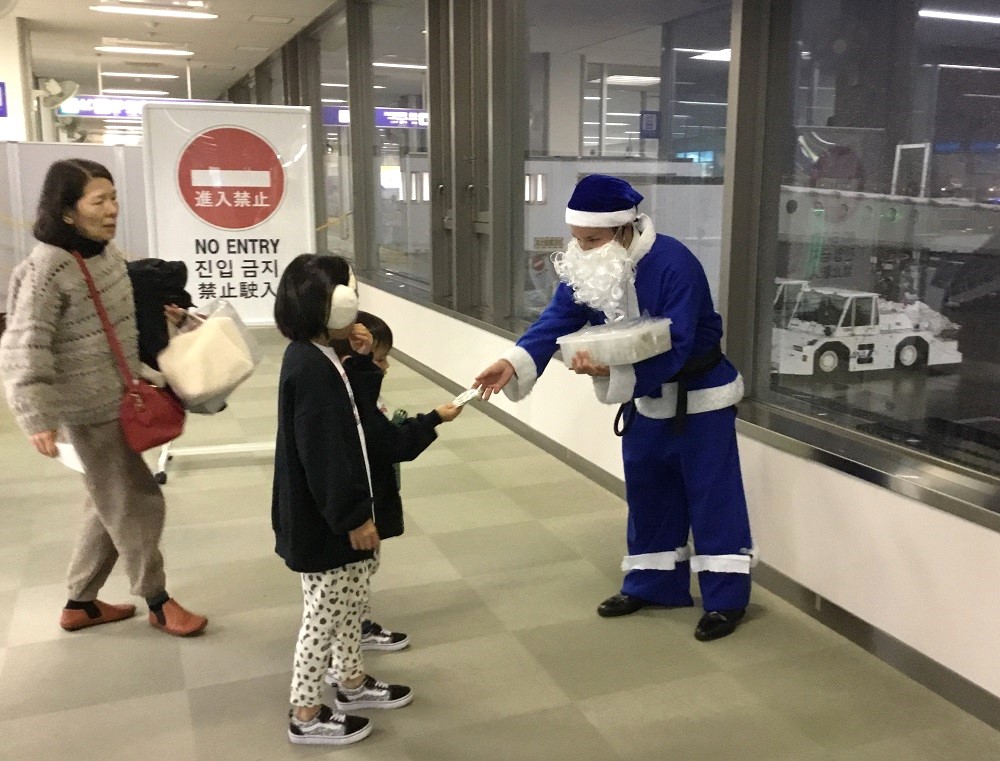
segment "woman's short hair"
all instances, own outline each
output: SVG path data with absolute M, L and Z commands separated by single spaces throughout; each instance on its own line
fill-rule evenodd
M 75 232 L 74 226 L 64 220 L 65 212 L 74 208 L 83 195 L 89 181 L 96 178 L 102 178 L 114 183 L 111 173 L 104 165 L 85 159 L 67 159 L 57 161 L 50 166 L 46 174 L 38 203 L 36 220 L 33 229 L 34 237 L 41 242 L 52 245 L 61 246 L 72 240 Z
M 332 293 L 337 285 L 348 285 L 350 278 L 350 265 L 343 257 L 332 255 L 302 254 L 291 261 L 284 270 L 278 285 L 274 308 L 275 323 L 282 334 L 290 340 L 312 340 L 326 331 Z

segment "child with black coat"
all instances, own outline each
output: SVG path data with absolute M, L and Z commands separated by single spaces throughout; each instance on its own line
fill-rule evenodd
M 277 551 L 289 568 L 301 574 L 304 612 L 295 654 L 288 736 L 292 743 L 343 745 L 361 740 L 372 731 L 368 718 L 335 712 L 320 701 L 326 671 L 337 685 L 336 708 L 398 708 L 413 700 L 410 687 L 383 683 L 365 673 L 361 655 L 361 619 L 367 605 L 371 574 L 381 539 L 402 533 L 402 511 L 390 464 L 415 458 L 436 438 L 435 425 L 458 416 L 459 409 L 447 404 L 400 427 L 392 425 L 376 408 L 383 374 L 371 359 L 372 335 L 356 323 L 357 295 L 350 267 L 342 257 L 303 254 L 290 263 L 281 277 L 275 303 L 275 323 L 289 341 L 280 372 L 272 515 Z M 354 353 L 344 362 L 329 344 L 336 339 L 349 340 Z M 391 483 L 388 488 L 383 474 L 387 466 Z

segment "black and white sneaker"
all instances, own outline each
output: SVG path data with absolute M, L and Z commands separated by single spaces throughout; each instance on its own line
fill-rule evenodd
M 316 744 L 345 745 L 357 742 L 368 736 L 372 730 L 371 721 L 365 717 L 336 713 L 328 706 L 322 705 L 318 714 L 311 721 L 300 721 L 291 713 L 287 737 L 292 744 Z
M 402 707 L 410 703 L 414 697 L 410 687 L 402 685 L 391 685 L 366 675 L 363 682 L 357 689 L 348 689 L 341 686 L 337 687 L 335 701 L 339 710 L 380 709 L 392 709 Z
M 404 633 L 391 631 L 372 621 L 364 621 L 362 627 L 361 650 L 397 651 L 404 649 L 410 644 L 408 636 Z

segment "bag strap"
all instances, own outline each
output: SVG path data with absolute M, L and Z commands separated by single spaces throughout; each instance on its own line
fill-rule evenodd
M 87 267 L 82 256 L 75 250 L 72 254 L 76 260 L 81 270 L 97 313 L 99 317 L 109 345 L 118 365 L 119 372 L 128 389 L 135 381 L 127 363 L 120 342 L 108 316 L 99 292 Z

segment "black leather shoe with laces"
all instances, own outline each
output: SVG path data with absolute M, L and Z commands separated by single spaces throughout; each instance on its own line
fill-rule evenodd
M 738 624 L 745 615 L 745 609 L 733 609 L 735 610 L 711 611 L 705 613 L 699 622 L 695 630 L 695 638 L 700 641 L 710 641 L 722 638 L 734 632 Z

